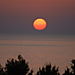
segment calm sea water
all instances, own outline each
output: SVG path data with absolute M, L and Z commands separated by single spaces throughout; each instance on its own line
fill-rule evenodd
M 36 71 L 37 69 L 38 71 L 38 68 L 48 63 L 53 63 L 51 64 L 61 67 L 59 68 L 62 73 L 64 69 L 65 68 L 67 68 L 65 67 L 70 65 L 70 61 L 73 59 L 75 59 L 75 36 L 34 36 L 30 35 L 32 36 L 0 36 L 0 63 L 4 65 L 4 63 L 5 63 L 7 59 L 12 58 L 18 58 L 16 57 L 20 54 L 28 61 L 31 68 Z

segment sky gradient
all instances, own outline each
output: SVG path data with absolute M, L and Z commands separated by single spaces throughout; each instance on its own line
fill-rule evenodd
M 42 34 L 40 33 L 45 34 L 74 34 L 75 36 L 75 0 L 0 0 L 0 34 L 34 34 L 38 33 L 36 34 Z M 38 17 L 46 19 L 47 23 L 48 21 L 48 25 L 47 29 L 41 32 L 35 30 L 32 26 L 33 21 L 37 18 L 40 18 Z
M 6 62 L 7 59 L 14 57 L 20 54 L 22 54 L 30 64 L 30 67 L 35 70 L 44 64 L 51 61 L 51 63 L 60 67 L 61 71 L 63 71 L 62 69 L 66 68 L 66 67 L 71 60 L 71 59 L 75 58 L 75 5 L 75 0 L 0 0 L 0 61 L 3 65 L 5 61 Z M 38 31 L 34 29 L 32 25 L 34 21 L 37 18 L 44 18 L 47 22 L 48 26 L 45 30 L 41 31 Z M 73 35 L 74 35 L 74 36 L 70 36 Z

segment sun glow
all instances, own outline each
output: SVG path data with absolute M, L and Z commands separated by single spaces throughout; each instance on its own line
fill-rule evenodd
M 34 20 L 33 25 L 33 27 L 37 30 L 43 30 L 47 27 L 47 23 L 46 20 L 39 18 L 41 19 L 38 19 Z

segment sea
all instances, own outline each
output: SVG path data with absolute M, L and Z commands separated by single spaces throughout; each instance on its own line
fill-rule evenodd
M 19 55 L 22 55 L 23 57 L 28 63 L 31 69 L 33 69 L 36 73 L 39 69 L 39 67 L 45 66 L 47 64 L 52 63 L 50 64 L 54 65 L 58 67 L 59 65 L 59 69 L 62 74 L 67 67 L 68 66 L 69 68 L 71 64 L 71 60 L 75 59 L 75 36 L 73 35 L 0 35 L 0 62 L 4 67 L 7 61 L 7 59 L 11 59 L 12 58 L 17 59 L 18 54 Z

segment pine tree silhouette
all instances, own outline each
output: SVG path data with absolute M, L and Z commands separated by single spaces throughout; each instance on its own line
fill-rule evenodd
M 41 70 L 39 67 L 39 72 L 38 70 L 37 75 L 60 75 L 58 71 L 59 71 L 57 67 L 55 66 L 51 67 L 53 66 L 50 64 L 46 65 L 44 68 L 43 66 Z
M 62 75 L 75 75 L 75 60 L 70 61 L 72 62 L 71 67 L 72 68 L 66 68 L 68 69 L 64 71 L 66 72 Z
M 23 59 L 23 57 L 21 55 L 18 55 L 18 59 L 15 60 L 15 59 L 7 60 L 6 64 L 5 64 L 5 67 L 2 67 L 2 65 L 0 65 L 0 75 L 33 75 L 33 70 L 30 70 L 29 66 L 25 59 Z M 39 68 L 39 70 L 37 71 L 36 75 L 60 75 L 60 73 L 59 73 L 59 67 L 53 66 L 51 64 L 48 64 L 42 67 L 42 68 Z M 65 71 L 62 75 L 75 75 L 75 60 L 73 60 L 71 61 L 71 67 L 69 68 L 67 67 L 67 69 Z M 29 71 L 30 70 L 30 71 Z
M 18 58 L 18 60 L 13 60 L 15 59 L 9 60 L 7 60 L 6 67 L 5 66 L 6 70 L 7 75 L 26 75 L 28 73 L 29 69 L 28 63 L 25 61 L 21 55 L 19 55 Z
M 0 65 L 0 75 L 5 75 L 5 73 L 1 64 Z
M 71 71 L 72 75 L 75 75 L 75 60 L 70 61 L 72 62 L 71 68 L 72 70 L 72 73 Z
M 33 71 L 32 69 L 28 75 L 33 75 Z
M 62 75 L 71 75 L 70 69 L 68 67 L 65 71 L 66 72 Z

